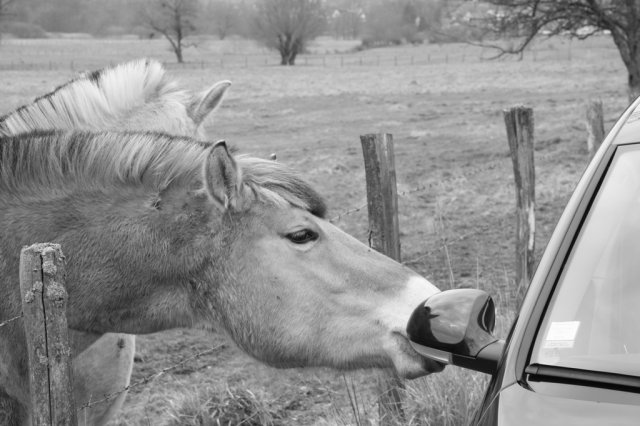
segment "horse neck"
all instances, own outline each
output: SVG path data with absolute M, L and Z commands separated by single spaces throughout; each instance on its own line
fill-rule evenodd
M 39 193 L 29 197 L 22 196 L 7 202 L 7 197 L 0 197 L 0 273 L 8 279 L 3 285 L 4 294 L 0 298 L 19 302 L 19 288 L 8 284 L 17 281 L 20 247 L 39 242 L 54 242 L 60 244 L 67 259 L 67 287 L 70 295 L 69 326 L 76 329 L 102 332 L 113 331 L 141 334 L 176 327 L 192 326 L 195 319 L 193 315 L 194 295 L 191 282 L 192 277 L 211 265 L 221 265 L 212 258 L 219 256 L 212 238 L 202 236 L 203 229 L 195 229 L 189 224 L 175 224 L 172 215 L 158 222 L 147 218 L 153 215 L 149 206 L 155 191 L 143 188 L 114 188 L 109 192 L 52 192 L 48 198 Z M 182 307 L 173 313 L 158 311 L 159 307 L 168 305 L 171 299 L 170 305 Z M 3 300 L 0 305 L 2 311 L 9 307 Z M 105 294 L 94 294 L 103 290 Z
M 3 276 L 17 277 L 17 265 L 21 247 L 37 243 L 52 242 L 60 242 L 60 238 L 75 228 L 81 226 L 85 220 L 76 202 L 68 202 L 77 199 L 72 192 L 52 190 L 30 194 L 25 190 L 18 197 L 14 194 L 0 194 L 0 256 L 8 260 L 0 263 Z M 86 200 L 95 203 L 96 207 L 101 204 L 99 198 Z

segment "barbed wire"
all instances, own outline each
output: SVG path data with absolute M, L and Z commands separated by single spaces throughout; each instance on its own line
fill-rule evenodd
M 190 357 L 186 358 L 171 366 L 165 368 L 124 387 L 118 391 L 103 395 L 101 399 L 88 402 L 79 407 L 79 410 L 86 409 L 98 404 L 109 401 L 129 390 L 148 383 L 157 378 L 189 362 L 197 359 L 203 356 L 211 354 L 227 346 L 224 343 L 200 352 Z
M 471 168 L 467 168 L 464 173 L 460 173 L 454 176 L 434 182 L 419 185 L 410 189 L 397 192 L 398 197 L 404 197 L 431 189 L 439 189 L 449 184 L 461 181 L 461 180 L 468 181 L 474 176 L 482 172 L 492 170 L 498 167 L 505 167 L 511 159 L 510 155 L 505 157 L 496 159 L 482 165 Z M 410 259 L 400 262 L 404 265 L 414 265 L 438 252 L 451 246 L 458 244 L 472 236 L 480 234 L 485 231 L 479 230 L 451 238 L 445 237 L 437 246 Z M 344 211 L 333 217 L 329 221 L 334 224 L 340 221 L 344 217 L 361 211 L 367 206 L 366 202 L 362 204 Z M 558 153 L 538 153 L 534 152 L 534 159 L 538 161 L 544 161 L 548 159 L 557 157 Z
M 2 322 L 0 322 L 0 328 L 1 328 L 23 317 L 23 313 L 19 313 L 21 314 L 17 316 L 9 319 Z
M 329 220 L 330 223 L 336 223 L 342 219 L 344 217 L 353 214 L 362 210 L 363 208 L 367 206 L 366 202 L 356 207 L 346 210 L 330 219 Z
M 437 182 L 422 184 L 410 189 L 397 192 L 398 197 L 405 197 L 416 193 L 448 184 L 461 179 L 461 178 L 466 179 L 471 176 L 480 172 L 481 171 L 471 171 L 473 172 L 459 176 L 461 175 L 441 180 Z M 342 218 L 350 215 L 359 212 L 367 206 L 367 202 L 346 210 L 329 219 L 330 224 L 339 222 Z M 491 164 L 484 167 L 483 170 L 495 168 L 495 164 Z M 492 163 L 497 163 L 497 160 Z
M 472 177 L 482 172 L 492 170 L 499 166 L 505 166 L 504 162 L 508 162 L 512 159 L 509 156 L 503 158 L 495 159 L 481 166 L 469 168 L 464 172 L 457 175 L 430 183 L 422 184 L 408 190 L 401 191 L 397 192 L 398 197 L 405 197 L 423 191 L 430 189 L 434 189 L 462 180 L 468 181 Z M 329 219 L 329 222 L 335 224 L 345 217 L 359 212 L 367 206 L 366 202 L 362 204 L 344 211 Z M 534 152 L 535 159 L 540 160 L 545 160 L 557 156 L 557 153 L 541 153 L 537 154 Z
M 420 254 L 420 255 L 413 258 L 409 260 L 403 261 L 402 260 L 401 264 L 406 265 L 410 265 L 415 264 L 424 259 L 441 250 L 445 247 L 449 247 L 453 245 L 457 244 L 468 238 L 481 233 L 485 230 L 477 230 L 479 231 L 469 232 L 464 234 L 453 238 L 443 238 L 438 246 Z

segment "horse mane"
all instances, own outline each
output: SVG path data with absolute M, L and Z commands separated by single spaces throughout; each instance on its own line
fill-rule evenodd
M 0 138 L 0 194 L 17 198 L 33 193 L 45 193 L 54 190 L 72 190 L 76 188 L 104 188 L 122 185 L 135 186 L 146 185 L 160 192 L 174 182 L 185 182 L 201 173 L 212 144 L 185 137 L 175 136 L 154 132 L 120 132 L 54 131 L 38 131 L 20 135 Z M 326 212 L 325 203 L 315 190 L 290 169 L 279 163 L 246 156 L 237 156 L 236 160 L 243 185 L 249 191 L 242 191 L 243 196 L 253 194 L 254 198 L 264 202 L 279 205 L 286 204 L 305 209 L 322 218 Z
M 72 129 L 77 128 L 98 130 L 114 126 L 124 118 L 134 109 L 149 103 L 185 102 L 188 98 L 187 92 L 178 88 L 175 82 L 168 78 L 161 63 L 150 59 L 140 59 L 95 71 L 83 73 L 78 77 L 58 87 L 51 92 L 37 98 L 30 104 L 24 105 L 0 118 L 0 135 L 11 135 L 41 129 Z

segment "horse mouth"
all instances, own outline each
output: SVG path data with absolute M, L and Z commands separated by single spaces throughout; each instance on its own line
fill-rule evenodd
M 393 332 L 392 337 L 401 356 L 392 356 L 393 363 L 399 376 L 406 379 L 413 379 L 433 373 L 441 372 L 446 365 L 439 362 L 431 360 L 420 355 L 410 344 L 407 336 L 398 332 Z

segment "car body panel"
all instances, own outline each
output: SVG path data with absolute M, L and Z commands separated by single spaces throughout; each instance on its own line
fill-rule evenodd
M 634 393 L 596 389 L 588 387 L 553 383 L 546 383 L 539 389 L 527 389 L 519 384 L 515 383 L 502 390 L 499 399 L 493 402 L 506 408 L 504 410 L 498 406 L 486 410 L 485 415 L 476 424 L 481 425 L 554 426 L 564 426 L 572 424 L 583 426 L 592 426 L 613 425 L 626 426 L 637 425 L 640 420 L 640 395 Z M 610 402 L 614 400 L 623 402 Z
M 640 389 L 633 389 L 629 392 L 588 386 L 547 382 L 528 385 L 525 370 L 537 331 L 565 261 L 592 200 L 615 152 L 618 145 L 640 142 L 640 97 L 624 113 L 610 132 L 586 169 L 557 224 L 538 266 L 529 287 L 516 321 L 509 334 L 498 372 L 492 378 L 480 408 L 473 423 L 479 425 L 517 426 L 567 424 L 594 425 L 610 424 L 623 425 L 638 424 L 640 420 Z

